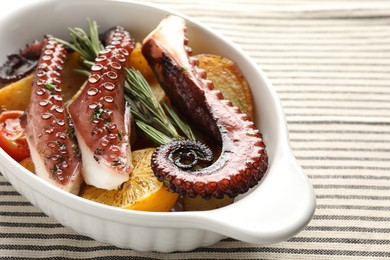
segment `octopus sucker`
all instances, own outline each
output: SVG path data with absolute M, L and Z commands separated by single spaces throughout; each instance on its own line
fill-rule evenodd
M 177 16 L 170 15 L 164 18 L 157 28 L 146 37 L 143 42 L 142 51 L 160 84 L 163 88 L 171 101 L 182 114 L 196 125 L 212 140 L 222 148 L 219 157 L 214 160 L 204 160 L 198 165 L 198 157 L 209 158 L 207 149 L 197 141 L 189 140 L 175 140 L 157 148 L 152 157 L 151 164 L 155 175 L 172 191 L 192 197 L 201 196 L 207 199 L 212 197 L 221 198 L 225 196 L 234 197 L 247 191 L 261 180 L 268 167 L 268 158 L 262 136 L 251 120 L 229 101 L 223 99 L 221 92 L 215 90 L 212 82 L 206 79 L 206 72 L 197 68 L 198 61 L 192 55 L 192 50 L 187 45 L 189 41 L 186 35 L 187 27 L 184 19 Z M 182 161 L 188 165 L 183 165 Z
M 130 109 L 124 98 L 124 81 L 126 76 L 125 71 L 126 67 L 135 44 L 129 33 L 121 27 L 116 27 L 106 34 L 105 42 L 108 44 L 98 55 L 93 66 L 91 68 L 90 75 L 84 88 L 79 96 L 68 107 L 69 113 L 74 123 L 75 131 L 78 141 L 83 162 L 83 176 L 86 183 L 99 188 L 110 190 L 116 189 L 124 182 L 128 180 L 133 167 L 131 163 L 130 134 Z
M 62 66 L 66 58 L 66 51 L 64 46 L 56 41 L 52 36 L 44 36 L 42 51 L 34 75 L 31 98 L 31 101 L 22 122 L 26 128 L 26 132 L 27 140 L 37 175 L 58 187 L 72 193 L 77 194 L 83 181 L 81 173 L 81 162 L 76 141 L 71 134 L 73 130 L 72 126 L 64 107 L 64 103 L 62 98 L 61 79 Z

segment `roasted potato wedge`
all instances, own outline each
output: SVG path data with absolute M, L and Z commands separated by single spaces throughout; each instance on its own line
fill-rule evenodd
M 199 61 L 199 68 L 204 69 L 207 74 L 207 78 L 212 81 L 213 81 L 215 89 L 217 89 L 221 91 L 225 99 L 229 100 L 236 106 L 244 113 L 246 113 L 252 120 L 254 117 L 254 107 L 252 95 L 248 84 L 241 72 L 235 63 L 231 60 L 227 58 L 215 55 L 207 54 L 201 54 L 196 56 Z
M 137 42 L 135 47 L 131 53 L 130 58 L 130 67 L 132 67 L 140 72 L 149 83 L 149 84 L 153 84 L 156 80 L 152 71 L 142 53 L 142 47 L 141 43 Z
M 24 111 L 27 107 L 30 101 L 31 90 L 33 78 L 33 73 L 27 76 L 0 89 L 0 108 L 6 110 L 20 110 Z
M 0 89 L 0 108 L 8 110 L 26 110 L 30 101 L 31 90 L 33 81 L 33 73 Z M 75 69 L 81 69 L 79 55 L 76 53 L 72 53 L 68 58 L 64 66 L 63 74 L 62 79 L 62 92 L 64 100 L 68 100 L 75 94 L 86 79 L 86 76 L 79 73 L 75 72 Z

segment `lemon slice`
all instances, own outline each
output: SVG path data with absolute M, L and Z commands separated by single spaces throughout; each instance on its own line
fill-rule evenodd
M 106 190 L 87 185 L 82 192 L 80 197 L 111 206 L 134 210 L 162 212 L 169 211 L 174 206 L 179 194 L 170 192 L 154 175 L 150 165 L 152 153 L 154 152 L 155 148 L 148 148 L 146 149 L 138 150 L 132 152 L 132 157 L 134 168 L 129 180 L 122 184 L 120 188 L 116 190 Z

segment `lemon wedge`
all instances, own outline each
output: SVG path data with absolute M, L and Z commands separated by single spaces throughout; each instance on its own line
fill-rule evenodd
M 120 188 L 116 190 L 106 190 L 87 185 L 82 192 L 80 196 L 86 199 L 112 206 L 127 209 L 143 211 L 165 212 L 170 210 L 174 205 L 179 195 L 175 193 L 170 192 L 154 175 L 150 165 L 152 153 L 154 152 L 155 148 L 147 148 L 141 150 L 133 151 L 132 156 L 134 168 L 129 180 L 122 184 Z

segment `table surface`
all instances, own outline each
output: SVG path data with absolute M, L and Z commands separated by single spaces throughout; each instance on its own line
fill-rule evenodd
M 141 253 L 130 250 L 125 250 L 84 237 L 61 225 L 41 212 L 15 191 L 11 185 L 0 174 L 0 258 L 5 259 L 25 258 L 29 257 L 57 259 L 73 258 L 82 259 L 287 259 L 390 259 L 390 23 L 390 1 L 339 1 L 279 0 L 273 1 L 259 0 L 204 0 L 190 1 L 168 0 L 150 0 L 151 3 L 174 9 L 197 19 L 230 38 L 252 57 L 268 76 L 281 100 L 286 115 L 293 152 L 313 185 L 317 198 L 317 207 L 313 219 L 303 231 L 287 241 L 267 246 L 251 245 L 231 239 L 226 239 L 214 245 L 183 253 L 160 254 L 155 252 Z

